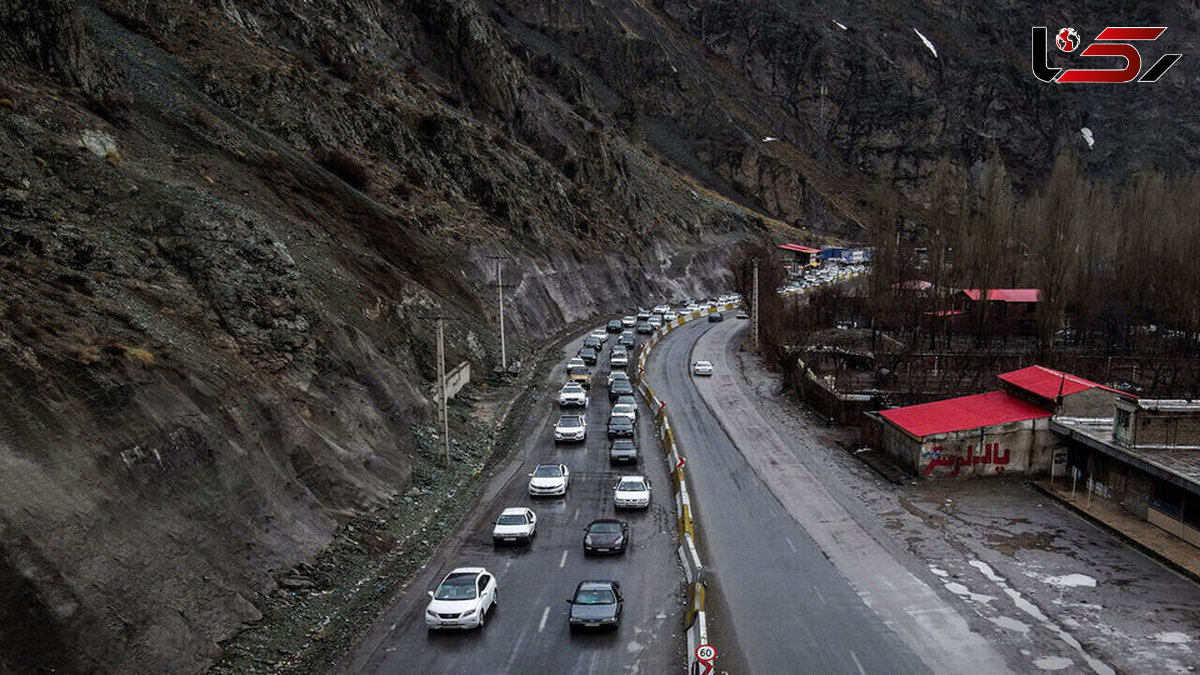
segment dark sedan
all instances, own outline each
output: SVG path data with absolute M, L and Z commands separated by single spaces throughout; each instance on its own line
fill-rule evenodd
M 610 333 L 620 333 L 623 329 L 622 322 L 618 319 L 613 319 L 608 322 L 606 327 L 606 331 Z
M 609 391 L 609 395 L 610 401 L 615 401 L 621 396 L 631 396 L 635 393 L 633 387 L 628 379 L 614 379 Z
M 619 583 L 611 580 L 587 580 L 578 585 L 572 598 L 566 601 L 571 604 L 569 623 L 571 630 L 586 628 L 616 628 L 619 624 L 623 601 Z
M 596 350 L 590 347 L 584 347 L 579 350 L 578 355 L 584 362 L 586 364 L 590 366 L 595 365 L 597 361 L 597 354 Z
M 719 312 L 709 313 L 707 321 L 711 323 L 720 322 L 724 320 L 723 315 Z
M 638 456 L 635 441 L 631 438 L 618 438 L 613 440 L 610 449 L 610 455 L 609 459 L 611 464 L 622 463 L 632 463 L 636 464 L 638 460 Z
M 585 528 L 584 542 L 584 554 L 619 553 L 624 553 L 629 537 L 629 529 L 626 522 L 615 519 L 596 519 Z
M 610 416 L 607 429 L 607 434 L 609 438 L 626 437 L 634 437 L 634 422 L 627 417 L 617 416 Z
M 636 339 L 634 333 L 630 331 L 624 331 L 619 337 L 618 344 L 630 348 L 634 347 L 636 343 Z

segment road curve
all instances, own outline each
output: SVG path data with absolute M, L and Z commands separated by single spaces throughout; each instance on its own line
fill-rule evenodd
M 737 655 L 735 663 L 720 663 L 720 669 L 762 673 L 805 672 L 868 674 L 925 673 L 930 669 L 868 605 L 798 522 L 791 517 L 738 450 L 698 392 L 689 369 L 693 344 L 716 323 L 696 322 L 677 328 L 655 348 L 646 370 L 649 381 L 660 398 L 667 401 L 672 427 L 688 460 L 687 467 L 703 557 L 717 602 L 717 620 L 709 630 L 713 645 Z M 712 357 L 719 369 L 723 360 Z
M 604 349 L 592 386 L 592 400 L 587 415 L 587 443 L 555 445 L 551 430 L 559 413 L 555 395 L 564 378 L 564 361 L 554 367 L 541 387 L 544 395 L 525 418 L 523 440 L 513 463 L 496 475 L 461 531 L 396 598 L 359 647 L 342 666 L 342 672 L 471 674 L 524 673 L 661 673 L 682 671 L 684 643 L 681 632 L 683 595 L 682 576 L 676 554 L 676 523 L 670 481 L 648 412 L 642 405 L 638 418 L 638 445 L 642 456 L 638 467 L 609 467 L 605 426 L 610 408 L 603 379 L 612 338 Z M 444 634 L 427 632 L 423 619 L 429 591 L 454 566 L 482 565 L 497 575 L 500 603 L 483 630 Z M 621 628 L 613 633 L 572 635 L 568 629 L 566 600 L 580 580 L 610 578 L 620 581 L 626 599 Z M 615 515 L 631 523 L 632 548 L 623 555 L 606 558 L 583 557 L 582 528 L 593 519 Z M 529 505 L 539 517 L 538 534 L 531 546 L 493 549 L 490 529 L 503 507 Z M 564 462 L 573 472 L 566 499 L 531 499 L 527 493 L 527 474 L 537 462 Z M 652 506 L 646 512 L 614 512 L 610 492 L 617 476 L 640 472 L 653 481 Z M 572 356 L 581 343 L 582 337 L 568 344 L 565 351 Z

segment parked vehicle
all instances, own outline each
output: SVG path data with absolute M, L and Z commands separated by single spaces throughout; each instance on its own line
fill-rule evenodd
M 588 405 L 588 397 L 586 391 L 581 384 L 574 382 L 565 383 L 559 393 L 558 400 L 559 405 L 563 407 L 582 407 L 586 408 Z
M 532 510 L 522 507 L 505 508 L 497 520 L 493 530 L 493 545 L 498 545 L 510 543 L 530 543 L 536 534 L 536 528 L 537 520 L 536 515 Z
M 583 543 L 585 554 L 618 553 L 624 553 L 629 537 L 629 528 L 626 522 L 616 519 L 596 519 L 584 528 L 585 532 Z
M 635 433 L 635 427 L 633 421 L 627 417 L 621 416 L 610 416 L 607 428 L 607 435 L 610 439 L 620 437 L 633 437 Z
M 642 476 L 626 476 L 620 478 L 618 482 L 614 487 L 614 507 L 619 508 L 648 508 L 650 501 L 650 492 L 651 488 L 650 481 Z
M 632 438 L 617 438 L 612 441 L 610 448 L 609 460 L 610 464 L 625 463 L 632 463 L 636 464 L 638 460 L 638 455 L 636 445 Z
M 586 421 L 584 415 L 565 415 L 560 417 L 554 428 L 554 438 L 556 442 L 581 442 L 585 440 L 586 436 Z
M 455 628 L 459 629 L 482 628 L 488 611 L 498 604 L 498 588 L 494 577 L 483 567 L 461 567 L 453 570 L 446 576 L 436 590 L 428 592 L 431 598 L 425 614 L 425 623 L 430 630 Z
M 569 626 L 572 631 L 584 628 L 618 628 L 623 606 L 623 598 L 619 583 L 611 580 L 588 580 L 579 583 L 572 597 L 566 601 L 572 605 L 569 614 Z
M 713 373 L 713 365 L 708 361 L 697 361 L 693 363 L 692 369 L 693 375 L 704 376 L 711 376 Z
M 538 464 L 530 475 L 528 490 L 531 497 L 546 496 L 564 496 L 569 486 L 570 472 L 564 464 Z

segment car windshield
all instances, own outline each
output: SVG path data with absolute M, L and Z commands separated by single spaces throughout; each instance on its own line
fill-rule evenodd
M 582 393 L 582 387 L 577 384 L 571 384 L 563 387 L 563 393 Z
M 551 477 L 561 477 L 562 473 L 560 467 L 556 465 L 539 465 L 534 472 L 534 477 L 548 478 Z
M 610 420 L 610 426 L 632 426 L 632 421 L 625 417 L 611 417 Z
M 623 413 L 630 412 L 633 410 L 633 406 L 626 404 L 619 404 L 613 407 L 613 411 Z
M 589 528 L 589 532 L 595 534 L 615 534 L 621 532 L 621 527 L 619 523 L 593 523 Z
M 632 440 L 623 439 L 621 440 L 617 440 L 613 442 L 613 449 L 622 450 L 632 450 L 634 447 Z
M 615 598 L 611 590 L 603 589 L 597 590 L 581 590 L 577 591 L 574 602 L 581 605 L 603 605 L 615 603 Z
M 645 491 L 645 484 L 639 481 L 624 481 L 619 484 L 618 489 L 620 491 Z
M 614 381 L 623 380 L 627 380 L 627 374 L 623 372 L 616 372 L 611 374 Z
M 565 427 L 576 427 L 581 426 L 581 418 L 577 416 L 569 416 L 560 418 L 559 425 Z
M 587 375 L 588 373 L 586 367 L 573 367 L 569 369 L 569 374 L 573 376 L 578 375 Z
M 476 598 L 476 583 L 474 574 L 453 574 L 446 578 L 438 588 L 435 594 L 435 599 L 442 600 L 468 600 Z
M 506 514 L 499 516 L 498 525 L 527 525 L 527 519 L 525 515 L 519 514 Z

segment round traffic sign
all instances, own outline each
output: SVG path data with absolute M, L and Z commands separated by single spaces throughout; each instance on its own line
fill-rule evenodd
M 698 646 L 695 651 L 697 659 L 704 662 L 710 661 L 716 658 L 717 654 L 717 650 L 712 645 L 706 644 Z

